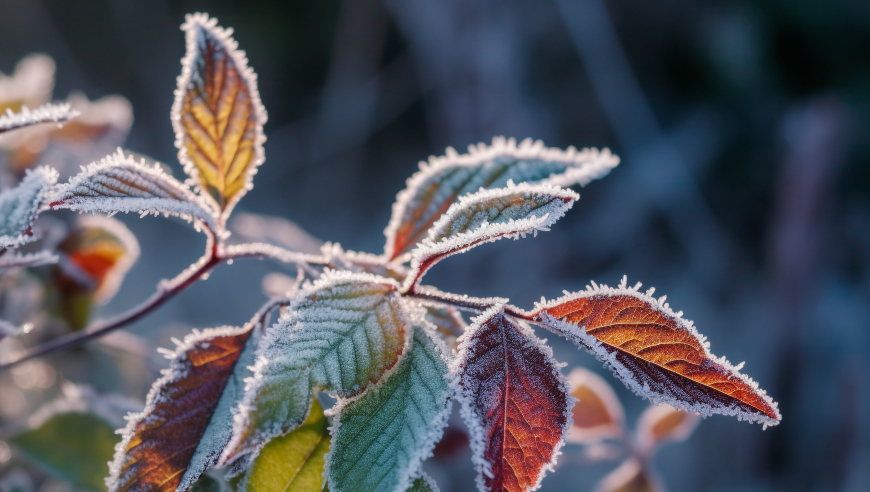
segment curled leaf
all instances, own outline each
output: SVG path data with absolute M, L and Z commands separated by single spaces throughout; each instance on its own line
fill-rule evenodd
M 552 351 L 527 328 L 504 315 L 503 307 L 495 306 L 479 317 L 460 340 L 459 352 L 455 369 L 459 374 L 459 398 L 462 404 L 462 415 L 470 431 L 473 459 L 478 471 L 477 483 L 481 491 L 527 491 L 538 488 L 546 470 L 552 470 L 571 423 L 571 410 L 569 388 L 559 370 L 559 366 L 552 358 Z
M 276 325 L 269 328 L 258 345 L 254 374 L 247 382 L 244 398 L 235 417 L 232 440 L 221 457 L 221 465 L 234 461 L 245 455 L 247 460 L 254 458 L 264 444 L 274 437 L 287 433 L 301 424 L 309 413 L 312 391 L 317 388 L 345 397 L 357 394 L 380 379 L 399 359 L 406 346 L 410 331 L 409 305 L 397 293 L 397 284 L 392 280 L 368 274 L 357 274 L 339 271 L 328 271 L 312 285 L 299 291 Z
M 41 167 L 34 170 L 28 171 L 25 177 L 17 187 L 0 193 L 0 249 L 17 247 L 32 240 L 31 228 L 36 217 L 44 206 L 46 197 L 57 179 L 57 172 L 47 167 Z
M 319 403 L 315 397 L 308 417 L 303 424 L 286 435 L 271 440 L 262 450 L 240 481 L 236 489 L 240 492 L 244 491 L 259 492 L 319 492 L 323 484 L 323 473 L 325 465 L 325 456 L 329 450 L 330 437 L 328 428 L 329 424 Z
M 187 51 L 182 63 L 182 72 L 178 79 L 178 87 L 172 110 L 172 120 L 176 135 L 179 160 L 201 190 L 204 197 L 211 202 L 224 221 L 240 198 L 252 187 L 252 178 L 264 158 L 263 143 L 265 139 L 262 129 L 267 117 L 258 93 L 256 75 L 248 66 L 247 59 L 231 36 L 232 30 L 219 27 L 216 20 L 204 14 L 188 15 L 182 29 L 186 33 Z
M 531 185 L 524 183 L 516 185 L 509 181 L 507 188 L 483 190 L 459 199 L 429 230 L 429 235 L 413 253 L 411 265 L 412 270 L 406 281 L 405 290 L 419 281 L 429 268 L 446 257 L 466 251 L 478 245 L 504 238 L 517 238 L 540 231 L 545 231 L 567 211 L 580 196 L 574 192 L 549 185 Z
M 624 414 L 622 406 L 610 385 L 596 374 L 586 369 L 577 367 L 569 374 L 568 379 L 572 396 L 578 400 L 572 410 L 573 424 L 567 436 L 568 442 L 589 443 L 605 439 L 617 439 L 624 433 Z
M 559 186 L 584 185 L 605 175 L 620 162 L 609 150 L 585 149 L 578 151 L 573 146 L 564 151 L 545 147 L 543 142 L 526 139 L 518 145 L 513 138 L 496 137 L 489 146 L 482 143 L 469 147 L 469 153 L 460 155 L 453 148 L 448 148 L 445 157 L 430 157 L 429 163 L 421 162 L 419 171 L 408 180 L 406 188 L 398 194 L 390 222 L 385 231 L 386 238 L 385 255 L 391 261 L 410 251 L 425 238 L 429 229 L 461 196 L 476 192 L 481 188 L 503 188 L 511 180 L 518 183 L 525 182 Z
M 606 364 L 635 393 L 657 403 L 666 403 L 676 408 L 699 413 L 704 416 L 719 413 L 766 425 L 777 425 L 781 419 L 776 403 L 748 377 L 742 374 L 724 359 L 717 358 L 709 352 L 709 343 L 698 333 L 693 324 L 672 311 L 662 298 L 658 300 L 651 297 L 652 289 L 645 294 L 639 291 L 640 285 L 628 289 L 625 277 L 618 289 L 595 285 L 582 292 L 570 294 L 539 306 L 533 315 L 537 321 L 590 351 Z
M 638 441 L 644 449 L 650 450 L 668 442 L 683 441 L 690 436 L 700 421 L 700 417 L 697 413 L 678 410 L 668 405 L 649 406 L 639 418 L 637 431 Z
M 60 123 L 68 121 L 80 114 L 76 111 L 72 110 L 69 104 L 65 103 L 58 104 L 46 104 L 35 109 L 31 110 L 25 106 L 18 113 L 14 113 L 8 108 L 5 115 L 0 115 L 0 134 L 9 131 L 49 122 Z
M 359 396 L 348 401 L 340 401 L 335 410 L 337 415 L 332 430 L 332 442 L 327 460 L 329 488 L 336 492 L 348 491 L 367 492 L 405 492 L 412 483 L 412 478 L 418 474 L 424 460 L 430 456 L 445 427 L 452 406 L 450 402 L 454 381 L 448 367 L 449 349 L 439 340 L 433 338 L 425 328 L 414 327 L 410 348 L 395 368 L 381 383 L 370 387 Z
M 226 327 L 206 330 L 188 335 L 175 351 L 167 354 L 171 361 L 170 366 L 150 390 L 143 412 L 131 416 L 123 434 L 123 440 L 116 446 L 114 460 L 110 466 L 110 475 L 106 482 L 111 492 L 154 492 L 187 491 L 205 470 L 214 464 L 230 437 L 232 426 L 232 409 L 243 394 L 242 381 L 249 372 L 247 366 L 253 362 L 253 343 L 249 343 L 254 325 L 249 324 L 242 328 Z
M 66 184 L 57 186 L 50 199 L 50 207 L 57 209 L 68 209 L 81 212 L 105 212 L 111 214 L 119 212 L 137 212 L 144 215 L 149 213 L 179 216 L 187 220 L 199 219 L 216 229 L 215 216 L 203 206 L 202 200 L 181 183 L 166 173 L 157 164 L 153 167 L 145 165 L 144 161 L 138 162 L 131 156 L 126 156 L 120 149 L 117 153 L 103 159 L 99 162 L 91 164 Z

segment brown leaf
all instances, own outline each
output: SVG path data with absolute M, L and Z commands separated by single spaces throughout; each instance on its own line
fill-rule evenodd
M 710 353 L 708 345 L 691 323 L 672 311 L 662 298 L 657 300 L 635 288 L 627 288 L 624 280 L 619 289 L 602 286 L 571 294 L 541 306 L 533 315 L 536 320 L 589 350 L 607 364 L 622 381 L 638 395 L 685 410 L 698 412 L 705 416 L 719 413 L 769 425 L 777 425 L 781 419 L 776 403 L 749 378 L 741 374 L 725 360 L 717 358 Z
M 637 431 L 638 441 L 645 449 L 650 450 L 667 442 L 682 441 L 689 437 L 697 426 L 700 420 L 700 414 L 678 410 L 668 405 L 649 406 L 639 418 Z
M 251 187 L 252 177 L 264 159 L 263 143 L 265 139 L 262 129 L 267 117 L 258 94 L 256 76 L 248 66 L 246 58 L 231 36 L 232 31 L 217 26 L 217 20 L 202 14 L 188 15 L 182 30 L 186 31 L 187 50 L 178 84 L 172 115 L 180 161 L 189 175 L 197 182 L 204 195 L 226 219 L 234 205 Z
M 589 443 L 604 439 L 614 439 L 620 437 L 624 431 L 624 415 L 622 406 L 610 385 L 596 374 L 578 366 L 569 374 L 568 379 L 571 390 L 571 395 L 578 399 L 573 408 L 573 424 L 566 439 L 570 442 L 583 443 Z
M 631 459 L 625 462 L 618 468 L 605 477 L 596 488 L 596 492 L 661 492 L 663 489 L 654 475 L 650 470 L 643 467 L 635 460 Z

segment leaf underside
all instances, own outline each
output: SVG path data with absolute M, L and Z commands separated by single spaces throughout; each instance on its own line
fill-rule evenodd
M 551 352 L 529 329 L 517 324 L 500 310 L 492 309 L 480 317 L 461 340 L 459 360 L 460 394 L 463 406 L 463 416 L 472 434 L 472 450 L 479 473 L 478 484 L 483 491 L 527 491 L 537 487 L 546 470 L 551 468 L 569 424 L 568 388 L 551 356 Z
M 47 194 L 56 181 L 57 177 L 57 172 L 46 167 L 42 167 L 28 172 L 26 176 L 17 187 L 0 193 L 0 250 L 17 247 L 31 240 L 31 234 L 30 229 L 43 204 Z
M 708 351 L 703 339 L 691 325 L 658 301 L 633 289 L 603 287 L 555 301 L 543 307 L 537 316 L 540 321 L 588 349 L 609 365 L 619 379 L 641 396 L 682 409 L 699 412 L 703 415 L 722 413 L 775 426 L 781 418 L 774 402 L 748 378 L 742 375 L 725 361 L 713 357 Z
M 225 216 L 251 185 L 252 176 L 263 159 L 263 136 L 262 127 L 267 119 L 256 88 L 256 77 L 248 67 L 244 54 L 236 49 L 237 45 L 228 32 L 217 26 L 216 21 L 202 14 L 190 15 L 182 28 L 187 34 L 187 51 L 173 109 L 173 123 L 176 133 L 180 160 L 189 174 L 203 191 L 203 195 Z
M 241 385 L 249 360 L 239 361 L 245 352 L 254 352 L 245 349 L 253 328 L 249 325 L 244 329 L 220 328 L 190 335 L 176 353 L 172 364 L 164 378 L 156 382 L 149 396 L 145 411 L 131 420 L 125 430 L 125 438 L 117 448 L 109 483 L 111 491 L 159 491 L 164 492 L 188 490 L 204 470 L 214 462 L 228 440 L 231 427 L 230 409 L 236 398 L 241 397 Z
M 342 406 L 335 427 L 328 463 L 330 489 L 334 491 L 404 492 L 441 435 L 451 408 L 449 400 L 453 392 L 446 359 L 447 349 L 440 340 L 436 341 L 424 328 L 416 327 L 413 334 L 411 348 L 383 383 L 369 388 L 365 393 Z

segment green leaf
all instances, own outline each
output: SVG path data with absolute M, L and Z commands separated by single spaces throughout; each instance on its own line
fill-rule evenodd
M 55 477 L 71 483 L 76 487 L 94 491 L 107 491 L 104 479 L 108 472 L 108 463 L 112 458 L 115 446 L 121 439 L 114 429 L 102 419 L 90 413 L 70 412 L 55 415 L 35 429 L 25 431 L 11 438 L 10 442 L 14 443 L 24 456 Z
M 246 455 L 249 460 L 271 439 L 291 431 L 304 421 L 309 412 L 313 389 L 319 388 L 342 397 L 351 397 L 376 382 L 395 365 L 407 345 L 411 325 L 410 310 L 414 308 L 398 295 L 396 282 L 369 274 L 329 271 L 311 286 L 300 291 L 279 322 L 268 329 L 259 344 L 252 376 L 247 382 L 246 393 L 234 418 L 233 436 L 217 466 L 223 466 Z M 244 464 L 234 465 L 244 470 Z
M 193 485 L 190 490 L 190 492 L 221 492 L 222 488 L 220 482 L 210 476 L 204 473 Z
M 308 418 L 301 426 L 284 436 L 273 439 L 265 446 L 250 467 L 239 487 L 239 491 L 264 492 L 282 492 L 286 491 L 303 492 L 319 492 L 322 487 L 325 456 L 329 449 L 329 424 L 319 403 L 315 397 Z
M 34 170 L 29 170 L 23 180 L 17 187 L 0 193 L 0 250 L 7 248 L 14 248 L 30 241 L 32 237 L 30 229 L 39 212 L 42 208 L 50 188 L 56 183 L 58 172 L 48 167 L 41 167 Z
M 430 477 L 424 473 L 417 478 L 413 481 L 410 487 L 407 492 L 440 492 L 438 487 L 434 480 Z
M 423 461 L 430 456 L 435 443 L 440 439 L 451 409 L 450 398 L 453 393 L 453 382 L 448 366 L 449 351 L 442 341 L 432 338 L 425 328 L 415 327 L 411 348 L 388 378 L 380 385 L 374 386 L 358 397 L 344 403 L 334 423 L 331 450 L 328 459 L 328 476 L 332 491 L 352 491 L 403 492 L 411 485 L 411 478 L 418 474 Z

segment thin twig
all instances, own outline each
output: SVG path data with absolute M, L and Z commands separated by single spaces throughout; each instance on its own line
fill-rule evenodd
M 480 298 L 469 296 L 442 292 L 430 286 L 420 286 L 414 285 L 405 295 L 408 297 L 421 300 L 425 303 L 448 305 L 463 310 L 481 313 L 498 304 L 503 305 L 505 313 L 513 317 L 529 321 L 534 321 L 534 313 L 528 312 L 510 304 L 503 298 Z

